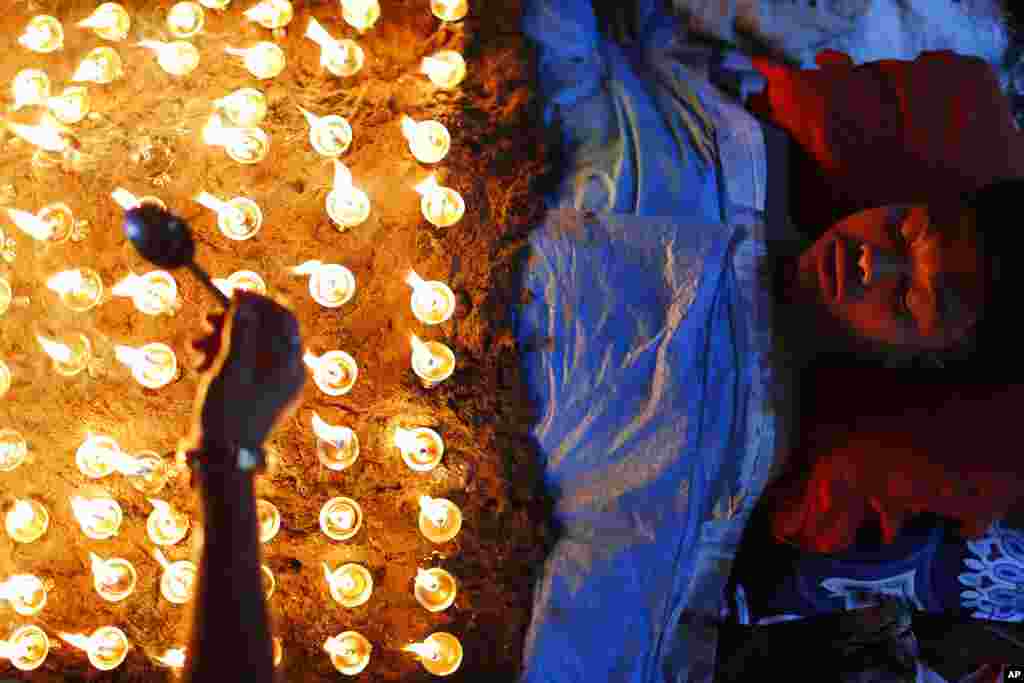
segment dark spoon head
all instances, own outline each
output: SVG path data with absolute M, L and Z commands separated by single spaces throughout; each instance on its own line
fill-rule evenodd
M 193 261 L 195 252 L 195 245 L 187 223 L 171 213 L 152 204 L 145 204 L 125 211 L 124 226 L 125 235 L 132 243 L 141 256 L 155 265 L 168 270 L 179 268 Z

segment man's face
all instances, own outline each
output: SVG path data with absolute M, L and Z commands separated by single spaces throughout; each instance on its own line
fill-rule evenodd
M 984 299 L 982 267 L 977 244 L 974 212 L 960 203 L 946 206 L 894 205 L 859 212 L 837 223 L 799 258 L 799 290 L 804 298 L 815 302 L 850 335 L 878 346 L 920 350 L 937 350 L 950 347 L 965 337 L 977 319 Z

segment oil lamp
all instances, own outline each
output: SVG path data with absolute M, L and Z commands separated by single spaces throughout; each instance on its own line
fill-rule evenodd
M 263 0 L 243 13 L 246 18 L 268 29 L 277 29 L 282 28 L 292 21 L 294 13 L 290 0 Z
M 200 4 L 207 8 L 211 9 L 222 10 L 226 9 L 229 5 L 231 0 L 199 0 Z
M 193 598 L 198 571 L 194 563 L 186 560 L 169 562 L 159 549 L 155 549 L 152 554 L 161 566 L 163 570 L 160 582 L 160 591 L 162 596 L 173 604 L 184 604 Z
M 97 35 L 105 40 L 116 41 L 124 40 L 127 36 L 131 25 L 131 20 L 129 14 L 123 6 L 114 2 L 104 2 L 95 9 L 90 16 L 79 22 L 77 26 L 90 29 Z
M 180 669 L 184 667 L 186 662 L 186 650 L 183 648 L 169 648 L 161 655 L 153 657 L 155 661 L 164 666 L 174 669 Z
M 226 296 L 230 298 L 235 290 L 248 291 L 254 292 L 258 294 L 265 295 L 267 291 L 267 287 L 262 277 L 258 274 L 252 271 L 247 271 L 243 270 L 234 272 L 226 278 L 214 278 L 213 282 Z
M 137 583 L 138 576 L 134 567 L 128 560 L 121 558 L 104 559 L 95 553 L 90 553 L 91 569 L 93 577 L 93 586 L 101 598 L 109 602 L 118 602 L 124 600 L 132 594 Z
M 16 74 L 12 82 L 12 90 L 14 101 L 12 110 L 17 111 L 27 106 L 45 105 L 50 95 L 51 84 L 47 75 L 44 71 L 37 69 L 23 69 Z
M 177 38 L 189 38 L 199 33 L 204 25 L 204 14 L 203 7 L 194 2 L 178 2 L 169 10 L 166 20 L 166 24 L 170 33 Z M 214 9 L 222 9 L 228 5 L 224 1 L 224 7 L 210 7 Z
M 5 528 L 9 537 L 16 542 L 26 544 L 38 540 L 47 530 L 49 522 L 49 513 L 41 503 L 32 499 L 18 499 L 12 508 L 7 512 L 5 520 Z
M 373 27 L 380 16 L 381 10 L 377 0 L 341 0 L 343 18 L 348 24 L 354 28 L 361 34 Z
M 265 159 L 269 151 L 269 137 L 262 129 L 254 127 L 248 128 L 230 127 L 224 125 L 223 120 L 219 114 L 214 114 L 203 130 L 203 139 L 206 144 L 223 147 L 228 156 L 235 161 L 242 164 L 255 164 Z
M 7 122 L 8 129 L 17 136 L 35 146 L 41 151 L 56 154 L 64 153 L 73 148 L 75 144 L 73 136 L 68 132 L 57 125 L 56 121 L 50 117 L 43 115 L 40 124 L 35 126 L 18 124 L 13 122 Z
M 177 295 L 177 284 L 170 272 L 159 270 L 154 270 L 140 276 L 132 273 L 113 286 L 111 292 L 113 296 L 124 297 L 130 297 L 136 310 L 144 314 L 153 316 L 166 315 L 173 315 L 181 308 L 182 304 Z
M 4 396 L 10 389 L 12 378 L 10 370 L 6 363 L 0 360 L 0 397 Z
M 395 446 L 399 448 L 404 462 L 412 470 L 418 472 L 425 472 L 433 470 L 440 463 L 444 450 L 444 444 L 439 434 L 431 429 L 422 427 L 409 430 L 399 427 L 396 431 L 394 439 Z
M 31 671 L 38 668 L 45 660 L 49 650 L 49 640 L 45 633 L 40 627 L 33 625 L 26 625 L 15 630 L 7 641 L 0 641 L 0 657 L 8 659 L 15 668 L 22 671 Z
M 327 562 L 323 563 L 324 574 L 328 584 L 330 594 L 335 601 L 344 607 L 349 608 L 360 606 L 368 601 L 373 590 L 373 581 L 372 576 L 366 568 L 360 565 L 351 563 L 345 564 L 332 572 Z
M 414 372 L 420 380 L 422 387 L 430 389 L 451 376 L 455 366 L 455 355 L 448 347 L 441 343 L 432 341 L 424 343 L 414 333 L 411 337 L 412 347 L 412 367 Z
M 150 539 L 155 545 L 166 546 L 174 545 L 183 539 L 189 530 L 190 524 L 189 518 L 175 509 L 167 502 L 157 499 L 149 498 L 149 502 L 153 505 L 153 510 L 147 518 L 147 532 Z
M 257 507 L 257 516 L 259 528 L 259 537 L 261 543 L 266 543 L 272 540 L 277 534 L 280 528 L 281 522 L 281 517 L 278 508 L 272 503 L 264 499 L 258 499 L 256 503 Z
M 266 99 L 261 91 L 251 88 L 242 88 L 214 101 L 215 106 L 219 112 L 223 114 L 232 125 L 244 128 L 257 126 L 265 118 L 268 108 Z
M 422 534 L 430 541 L 438 544 L 447 542 L 453 539 L 461 529 L 462 521 L 461 510 L 449 500 L 425 496 L 421 496 L 419 500 L 420 509 L 419 520 L 419 528 Z
M 311 144 L 316 152 L 323 156 L 331 158 L 341 156 L 350 146 L 352 139 L 352 130 L 349 123 L 342 117 L 338 115 L 328 115 L 320 118 L 304 108 L 299 107 L 310 128 L 309 137 Z
M 89 636 L 79 634 L 59 633 L 60 638 L 75 648 L 85 651 L 91 664 L 97 669 L 103 671 L 109 671 L 119 666 L 125 660 L 129 646 L 129 641 L 121 629 L 111 626 L 105 626 L 97 629 Z
M 360 450 L 359 440 L 355 432 L 347 427 L 327 424 L 315 411 L 312 416 L 312 427 L 316 438 L 317 452 L 318 458 L 323 465 L 332 471 L 341 471 L 352 465 L 358 458 Z
M 409 145 L 410 151 L 420 163 L 431 164 L 441 161 L 447 154 L 450 148 L 451 140 L 450 135 L 446 127 L 436 120 L 427 120 L 418 122 L 407 116 L 403 115 L 401 122 L 402 131 Z
M 281 48 L 272 42 L 263 41 L 258 43 L 254 46 L 246 49 L 229 47 L 225 48 L 225 52 L 234 56 L 243 57 L 246 69 L 255 77 L 259 79 L 272 79 L 282 72 L 286 64 L 285 54 Z
M 56 121 L 62 124 L 69 125 L 77 123 L 84 119 L 90 110 L 90 101 L 87 88 L 83 86 L 71 86 L 64 89 L 61 94 L 49 97 L 46 102 L 49 111 Z
M 320 64 L 335 76 L 344 77 L 351 76 L 361 70 L 365 61 L 365 54 L 361 47 L 352 40 L 344 39 L 339 40 L 334 38 L 317 22 L 315 18 L 311 17 L 305 36 L 318 44 L 321 49 Z
M 421 70 L 432 82 L 437 87 L 443 89 L 452 89 L 459 85 L 466 75 L 466 63 L 462 56 L 457 52 L 449 50 L 442 50 L 431 56 L 425 57 L 422 62 Z
M 336 497 L 327 501 L 322 508 L 319 517 L 320 528 L 331 540 L 342 541 L 352 538 L 359 530 L 362 524 L 363 514 L 361 507 L 352 498 Z
M 45 352 L 52 360 L 53 368 L 59 375 L 68 377 L 75 376 L 87 368 L 92 358 L 92 351 L 91 344 L 85 334 L 75 333 L 64 337 L 65 343 L 36 334 L 36 337 Z
M 34 575 L 28 574 L 12 576 L 0 584 L 0 600 L 7 600 L 16 613 L 25 616 L 32 616 L 38 613 L 45 606 L 47 599 L 47 591 L 44 582 Z
M 176 356 L 172 348 L 165 344 L 157 342 L 152 342 L 137 348 L 124 345 L 114 345 L 115 359 L 130 368 L 133 378 L 144 387 L 151 389 L 157 389 L 167 385 L 176 378 L 178 369 Z
M 158 453 L 150 450 L 137 453 L 134 458 L 134 468 L 129 472 L 124 472 L 128 478 L 130 484 L 137 490 L 148 496 L 154 495 L 163 489 L 170 477 L 170 467 Z
M 267 565 L 261 565 L 261 574 L 263 594 L 264 600 L 269 600 L 275 590 L 276 582 L 274 575 Z
M 27 457 L 27 443 L 23 435 L 15 429 L 7 428 L 2 428 L 0 431 L 0 472 L 5 472 L 12 471 L 23 463 Z
M 447 676 L 456 671 L 462 662 L 463 652 L 461 644 L 454 635 L 444 632 L 435 632 L 427 637 L 422 643 L 418 643 L 407 646 L 403 650 L 416 654 L 424 668 L 431 673 L 438 676 Z
M 71 506 L 83 534 L 96 541 L 104 541 L 117 535 L 121 528 L 121 523 L 124 519 L 124 515 L 121 511 L 121 506 L 112 498 L 84 498 L 80 496 L 73 496 L 71 500 Z
M 243 197 L 237 197 L 224 201 L 204 191 L 194 198 L 199 203 L 205 207 L 216 212 L 218 228 L 224 236 L 236 241 L 243 241 L 251 238 L 259 231 L 262 225 L 263 216 L 260 208 L 253 200 Z
M 90 82 L 102 85 L 111 83 L 124 75 L 123 63 L 119 55 L 112 47 L 98 47 L 90 51 L 79 65 L 71 78 L 71 82 Z
M 89 433 L 86 438 L 76 451 L 75 461 L 80 472 L 90 478 L 97 479 L 105 477 L 113 473 L 118 468 L 118 464 L 124 460 L 124 454 L 117 442 L 111 437 Z
M 72 270 L 62 271 L 49 278 L 46 283 L 48 288 L 57 293 L 64 304 L 74 312 L 84 312 L 90 310 L 99 304 L 103 291 L 102 281 L 99 275 L 95 270 L 88 268 L 78 268 Z
M 325 264 L 317 260 L 309 260 L 292 269 L 293 274 L 304 275 L 310 275 L 308 288 L 311 296 L 319 304 L 327 308 L 337 308 L 350 301 L 355 291 L 355 281 L 354 276 L 349 269 L 337 264 Z
M 453 291 L 445 283 L 438 281 L 425 281 L 414 271 L 410 270 L 405 281 L 413 290 L 411 301 L 411 306 L 414 316 L 421 322 L 428 325 L 435 325 L 448 321 L 454 312 L 456 299 Z
M 324 649 L 329 655 L 332 663 L 340 673 L 351 676 L 355 676 L 364 670 L 369 662 L 372 646 L 368 640 L 356 631 L 347 631 L 329 638 L 325 641 Z
M 194 45 L 186 41 L 181 40 L 168 42 L 149 40 L 140 41 L 137 45 L 151 50 L 156 54 L 158 65 L 167 73 L 174 76 L 185 76 L 191 73 L 198 67 L 200 60 L 200 53 Z
M 456 597 L 457 589 L 454 577 L 444 569 L 438 568 L 432 568 L 427 570 L 417 569 L 414 587 L 414 594 L 418 602 L 426 609 L 431 612 L 440 612 L 450 607 Z
M 348 354 L 339 350 L 332 350 L 318 357 L 308 350 L 302 359 L 313 372 L 313 379 L 318 388 L 324 393 L 330 396 L 340 396 L 349 392 L 357 379 L 358 369 L 354 359 Z
M 464 18 L 468 12 L 468 5 L 467 0 L 431 0 L 430 4 L 432 13 L 440 20 L 448 22 L 457 22 Z
M 43 54 L 50 53 L 62 49 L 64 35 L 61 23 L 57 18 L 47 15 L 37 15 L 30 20 L 21 36 L 17 39 L 19 44 L 32 51 Z
M 282 643 L 280 638 L 274 637 L 272 640 L 273 663 L 275 667 L 279 667 L 283 658 L 283 650 Z
M 352 175 L 348 168 L 341 161 L 334 159 L 334 181 L 332 190 L 328 194 L 326 200 L 326 211 L 341 232 L 361 224 L 368 218 L 370 211 L 370 202 L 368 196 L 361 190 L 352 186 Z
M 448 227 L 458 222 L 464 214 L 465 210 L 464 200 L 458 192 L 450 188 L 439 186 L 433 173 L 422 182 L 415 186 L 416 191 L 421 195 L 421 211 L 426 220 L 437 227 Z

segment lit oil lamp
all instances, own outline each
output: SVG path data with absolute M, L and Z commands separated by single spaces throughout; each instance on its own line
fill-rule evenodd
M 255 77 L 259 79 L 272 79 L 282 72 L 286 64 L 285 54 L 279 46 L 271 42 L 258 42 L 255 46 L 248 48 L 225 48 L 225 53 L 243 58 L 245 68 Z
M 425 496 L 421 496 L 419 500 L 420 507 L 419 522 L 419 528 L 422 534 L 430 541 L 438 544 L 450 541 L 459 533 L 462 523 L 462 514 L 460 509 L 449 500 Z
M 395 446 L 399 448 L 404 462 L 412 470 L 418 472 L 425 472 L 433 470 L 440 463 L 444 450 L 444 444 L 439 434 L 431 429 L 422 427 L 408 430 L 399 427 L 396 431 L 394 439 Z
M 273 666 L 279 667 L 283 658 L 283 646 L 280 638 L 274 637 L 272 641 Z
M 214 105 L 226 118 L 232 125 L 243 128 L 256 126 L 263 121 L 268 111 L 267 100 L 261 91 L 251 88 L 242 88 L 214 101 Z
M 204 7 L 209 9 L 222 10 L 226 9 L 229 5 L 231 0 L 199 0 L 200 4 Z
M 199 33 L 203 28 L 205 19 L 203 7 L 194 2 L 179 2 L 170 9 L 167 15 L 166 24 L 170 33 L 180 39 L 189 38 Z M 224 9 L 220 7 L 215 9 Z
M 414 588 L 414 594 L 420 605 L 431 612 L 440 612 L 450 607 L 456 597 L 457 587 L 454 577 L 444 569 L 438 568 L 432 568 L 427 570 L 417 569 Z
M 451 188 L 440 186 L 432 173 L 422 182 L 415 186 L 415 190 L 421 195 L 421 212 L 428 222 L 437 227 L 448 227 L 458 222 L 464 214 L 465 210 L 464 200 L 458 192 Z
M 352 538 L 359 530 L 362 524 L 363 514 L 361 507 L 354 500 L 344 497 L 336 497 L 327 501 L 322 508 L 319 517 L 320 526 L 323 533 L 333 540 L 342 541 Z
M 44 582 L 34 575 L 28 574 L 12 576 L 0 584 L 0 600 L 7 600 L 14 611 L 20 615 L 27 616 L 32 616 L 40 612 L 47 602 L 47 591 Z
M 136 45 L 152 50 L 156 54 L 158 65 L 167 73 L 174 76 L 185 76 L 193 72 L 198 66 L 200 62 L 200 53 L 194 45 L 186 41 L 181 40 L 170 42 L 166 42 L 150 40 L 143 40 Z
M 78 27 L 91 29 L 96 35 L 106 40 L 115 41 L 121 41 L 127 37 L 131 24 L 131 18 L 123 6 L 114 2 L 104 2 L 95 9 L 88 17 L 77 24 Z
M 226 278 L 214 278 L 213 282 L 229 299 L 236 290 L 253 292 L 261 295 L 265 295 L 267 291 L 267 285 L 260 275 L 252 271 L 235 271 Z
M 422 386 L 427 389 L 432 388 L 452 375 L 455 365 L 455 357 L 451 349 L 439 342 L 431 341 L 424 343 L 414 333 L 411 337 L 412 349 L 412 367 L 414 372 L 420 380 Z
M 23 69 L 16 74 L 12 82 L 12 91 L 14 100 L 12 110 L 17 111 L 27 106 L 45 105 L 50 96 L 50 79 L 44 71 L 37 69 Z
M 5 528 L 9 537 L 16 542 L 26 544 L 37 540 L 45 533 L 48 528 L 50 516 L 45 507 L 40 503 L 32 499 L 18 499 L 12 508 L 7 513 L 5 519 Z
M 277 29 L 282 28 L 292 21 L 294 13 L 293 6 L 289 0 L 263 0 L 243 13 L 246 18 L 268 29 Z
M 118 443 L 112 438 L 108 436 L 92 434 L 90 433 L 76 451 L 75 461 L 80 472 L 89 478 L 98 479 L 108 476 L 117 470 L 117 465 L 124 455 Z
M 121 558 L 104 559 L 95 553 L 90 553 L 91 568 L 94 588 L 101 598 L 109 602 L 120 602 L 132 594 L 137 584 L 138 576 L 134 567 L 128 560 Z
M 269 600 L 273 595 L 276 585 L 276 580 L 271 569 L 266 565 L 261 565 L 261 579 L 264 600 Z
M 90 101 L 87 87 L 81 86 L 71 86 L 64 89 L 60 95 L 55 95 L 48 98 L 46 104 L 51 115 L 61 124 L 70 125 L 80 122 L 90 111 Z
M 134 466 L 130 472 L 123 472 L 128 478 L 130 484 L 137 490 L 148 496 L 154 495 L 163 489 L 171 475 L 171 468 L 157 452 L 149 450 L 137 453 L 134 458 Z
M 49 651 L 50 644 L 46 634 L 40 627 L 33 625 L 27 625 L 17 628 L 6 641 L 0 641 L 0 657 L 8 659 L 15 668 L 22 671 L 31 671 L 37 669 L 44 662 Z
M 260 543 L 265 543 L 269 542 L 276 536 L 279 531 L 281 523 L 281 517 L 278 508 L 272 503 L 264 499 L 259 499 L 256 501 Z
M 172 348 L 165 344 L 157 342 L 152 342 L 137 348 L 124 345 L 114 345 L 115 359 L 130 368 L 133 378 L 142 386 L 151 389 L 158 389 L 167 385 L 177 377 L 178 369 L 176 356 Z
M 454 635 L 444 632 L 435 632 L 426 638 L 422 643 L 418 643 L 407 646 L 403 650 L 416 654 L 424 668 L 431 673 L 438 676 L 447 676 L 456 671 L 462 662 L 463 652 L 461 644 Z
M 353 75 L 362 69 L 365 61 L 365 54 L 361 47 L 352 40 L 334 38 L 311 16 L 305 36 L 318 44 L 321 49 L 320 64 L 335 76 L 348 77 Z
M 99 304 L 103 291 L 102 281 L 99 275 L 95 270 L 88 268 L 78 268 L 72 270 L 62 271 L 49 278 L 46 283 L 47 287 L 58 294 L 62 302 L 71 310 L 77 312 L 84 312 L 90 310 Z
M 327 213 L 341 232 L 361 224 L 368 218 L 370 211 L 370 202 L 368 196 L 361 190 L 353 186 L 351 172 L 343 163 L 335 158 L 334 163 L 334 181 L 332 190 L 328 194 L 326 200 Z
M 315 411 L 312 416 L 312 426 L 316 439 L 318 459 L 327 468 L 334 471 L 341 471 L 351 466 L 358 458 L 360 450 L 359 440 L 355 432 L 348 427 L 332 425 L 321 419 Z
M 361 34 L 373 27 L 379 18 L 381 13 L 380 6 L 377 0 L 341 0 L 343 18 L 348 24 L 354 28 Z
M 339 350 L 332 350 L 318 357 L 308 350 L 302 359 L 313 372 L 313 379 L 318 388 L 324 393 L 330 396 L 340 396 L 349 392 L 357 379 L 358 369 L 355 360 L 348 354 Z
M 448 22 L 457 22 L 464 18 L 468 12 L 468 5 L 467 0 L 431 0 L 430 4 L 432 13 L 440 20 Z
M 449 50 L 442 50 L 431 56 L 425 57 L 422 62 L 421 70 L 431 81 L 436 87 L 447 90 L 457 87 L 466 76 L 466 63 L 462 56 L 457 52 Z
M 47 15 L 37 15 L 30 20 L 24 31 L 17 40 L 20 45 L 34 52 L 44 54 L 53 52 L 62 49 L 64 36 L 62 25 L 57 18 Z
M 111 626 L 97 628 L 90 636 L 79 634 L 59 633 L 60 638 L 75 648 L 85 651 L 92 666 L 101 671 L 108 671 L 116 668 L 125 660 L 129 647 L 129 642 L 127 637 L 121 629 Z
M 145 205 L 151 205 L 166 210 L 167 206 L 162 200 L 154 196 L 146 196 L 138 197 L 127 190 L 123 188 L 118 187 L 111 192 L 111 196 L 118 205 L 125 211 Z
M 70 208 L 66 204 L 58 202 L 49 204 L 40 209 L 35 216 L 39 220 L 39 225 L 44 226 L 45 230 L 43 240 L 53 243 L 61 243 L 74 236 L 79 227 Z
M 161 655 L 153 657 L 154 661 L 166 667 L 173 669 L 181 669 L 185 666 L 186 660 L 186 650 L 183 648 L 169 648 Z
M 270 141 L 267 135 L 262 129 L 254 127 L 248 128 L 230 127 L 225 125 L 219 114 L 214 114 L 203 130 L 203 139 L 206 144 L 223 147 L 230 158 L 238 163 L 245 164 L 254 164 L 264 160 L 269 152 Z
M 39 125 L 24 125 L 12 122 L 7 122 L 8 129 L 17 136 L 33 145 L 43 152 L 49 152 L 53 154 L 59 154 L 66 153 L 77 144 L 71 134 L 57 125 L 56 121 L 50 117 L 44 115 Z
M 43 350 L 52 360 L 53 369 L 62 376 L 68 377 L 75 376 L 87 368 L 92 358 L 92 351 L 91 344 L 85 334 L 75 333 L 64 338 L 65 343 L 39 335 L 35 335 Z
M 373 591 L 373 581 L 372 576 L 366 568 L 360 565 L 351 563 L 345 564 L 332 572 L 326 561 L 323 565 L 325 578 L 328 584 L 330 594 L 335 601 L 344 607 L 349 608 L 360 606 L 368 601 Z
M 347 631 L 329 638 L 325 641 L 324 649 L 329 655 L 332 663 L 339 672 L 345 675 L 354 676 L 363 671 L 368 664 L 372 650 L 372 645 L 367 639 L 357 632 L 353 631 Z
M 410 271 L 405 281 L 413 290 L 411 301 L 411 306 L 414 316 L 421 322 L 428 325 L 434 325 L 442 323 L 450 319 L 454 312 L 456 300 L 454 293 L 447 285 L 439 281 L 425 281 L 414 271 Z
M 342 117 L 338 115 L 330 115 L 319 117 L 303 108 L 299 107 L 310 128 L 309 137 L 311 144 L 316 152 L 323 156 L 331 158 L 340 156 L 346 152 L 351 144 L 352 138 L 352 130 L 349 123 Z
M 6 472 L 14 470 L 23 463 L 27 457 L 27 443 L 23 435 L 15 429 L 7 428 L 2 428 L 0 431 L 0 472 Z
M 308 287 L 311 296 L 319 304 L 327 308 L 337 308 L 350 301 L 355 292 L 355 279 L 350 270 L 338 264 L 325 264 L 317 260 L 309 260 L 292 269 L 293 274 L 310 276 Z
M 258 233 L 262 225 L 263 216 L 260 208 L 253 200 L 243 197 L 236 197 L 226 201 L 220 199 L 204 191 L 195 197 L 195 201 L 207 208 L 216 212 L 218 228 L 224 236 L 236 241 L 243 241 L 249 239 Z
M 167 502 L 157 499 L 150 498 L 149 502 L 153 505 L 153 510 L 147 518 L 147 533 L 151 541 L 156 545 L 165 546 L 174 545 L 182 540 L 188 532 L 190 525 L 188 516 L 178 511 Z
M 114 296 L 131 298 L 134 306 L 141 313 L 152 316 L 167 315 L 173 315 L 183 306 L 177 295 L 177 285 L 172 275 L 168 271 L 156 270 L 140 275 L 130 274 L 114 285 L 110 293 Z
M 450 135 L 446 127 L 436 120 L 427 120 L 418 122 L 407 116 L 402 116 L 401 123 L 402 131 L 409 145 L 410 151 L 420 163 L 431 164 L 441 161 L 449 152 L 451 141 Z
M 90 51 L 79 65 L 71 78 L 71 82 L 90 82 L 102 85 L 111 83 L 124 75 L 123 63 L 119 55 L 112 47 L 98 47 Z
M 88 537 L 94 540 L 104 540 L 112 538 L 118 534 L 123 518 L 123 513 L 119 504 L 111 498 L 96 498 L 90 499 L 79 496 L 75 496 L 70 499 L 75 518 L 78 522 L 83 533 Z
M 163 570 L 160 582 L 160 591 L 162 596 L 173 604 L 184 604 L 191 600 L 194 594 L 198 575 L 198 570 L 195 564 L 190 561 L 184 560 L 170 563 L 159 549 L 155 549 L 152 554 L 161 566 Z

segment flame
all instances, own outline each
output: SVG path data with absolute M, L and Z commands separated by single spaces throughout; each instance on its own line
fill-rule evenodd
M 410 270 L 405 280 L 406 283 L 415 289 L 417 289 L 426 285 L 426 281 L 421 278 L 414 270 Z
M 117 10 L 120 8 L 110 3 L 105 3 L 99 7 L 88 17 L 77 24 L 78 27 L 102 30 L 112 30 L 118 27 L 119 18 Z
M 311 17 L 306 31 L 304 35 L 315 42 L 323 48 L 335 41 L 315 18 Z
M 47 287 L 62 296 L 80 290 L 83 286 L 85 281 L 79 268 L 74 270 L 62 271 L 49 278 L 46 283 Z
M 152 659 L 165 666 L 172 668 L 183 668 L 186 660 L 186 651 L 182 648 L 172 648 L 166 650 L 163 655 L 156 656 Z
M 18 599 L 27 599 L 39 588 L 40 582 L 38 578 L 33 575 L 13 575 L 6 581 L 0 583 L 0 599 L 11 601 Z
M 118 572 L 110 567 L 106 560 L 94 553 L 90 552 L 91 570 L 98 581 L 102 584 L 110 584 L 115 583 L 119 576 Z
M 50 95 L 50 81 L 45 72 L 37 69 L 24 69 L 16 74 L 13 84 L 14 100 L 13 110 L 17 111 L 25 106 L 44 104 Z
M 443 60 L 428 56 L 423 58 L 421 68 L 421 72 L 425 74 L 434 82 L 445 82 L 451 79 L 455 74 L 457 67 Z
M 319 122 L 321 118 L 311 112 L 300 106 L 299 105 L 299 109 L 303 115 L 311 129 L 314 128 Z
M 329 585 L 333 585 L 336 579 L 335 578 L 332 571 L 327 563 L 323 561 L 322 565 L 324 570 L 324 574 L 325 578 Z
M 394 439 L 394 445 L 404 452 L 408 452 L 414 450 L 416 445 L 415 435 L 412 431 L 397 427 Z
M 59 342 L 47 338 L 37 334 L 36 338 L 42 346 L 44 352 L 53 359 L 56 363 L 69 363 L 73 357 L 73 353 L 71 348 Z
M 415 137 L 417 129 L 417 122 L 411 118 L 405 115 L 403 115 L 401 119 L 401 124 L 403 135 L 410 141 Z
M 105 521 L 110 515 L 111 507 L 107 501 L 112 500 L 99 498 L 90 500 L 79 496 L 75 496 L 71 498 L 71 503 L 74 515 L 80 524 L 84 527 L 89 527 L 95 524 Z
M 316 371 L 319 366 L 320 361 L 320 357 L 307 350 L 303 358 L 304 363 L 312 370 Z
M 428 359 L 433 360 L 434 357 L 430 350 L 415 334 L 410 334 L 411 342 L 414 354 L 421 359 Z
M 91 637 L 83 634 L 75 634 L 62 632 L 58 632 L 58 636 L 70 645 L 78 649 L 88 652 L 94 648 L 94 644 Z
M 341 657 L 353 657 L 356 653 L 355 649 L 332 636 L 327 639 L 324 646 L 324 650 L 330 654 Z
M 8 215 L 14 224 L 20 229 L 31 237 L 37 240 L 44 241 L 50 238 L 54 232 L 54 226 L 50 223 L 40 218 L 36 215 L 22 210 L 12 208 L 7 210 Z
M 314 412 L 312 418 L 312 425 L 315 435 L 320 439 L 338 447 L 340 447 L 350 442 L 354 431 L 348 427 L 331 425 L 322 420 L 317 413 Z
M 174 516 L 174 510 L 170 504 L 162 500 L 149 498 L 151 499 L 148 499 L 158 516 L 170 519 Z
M 339 190 L 352 187 L 352 176 L 351 172 L 345 164 L 334 158 L 334 189 Z
M 139 199 L 134 195 L 125 189 L 118 187 L 111 194 L 111 196 L 118 205 L 126 211 L 139 206 Z
M 145 362 L 145 354 L 139 349 L 123 345 L 114 345 L 115 357 L 118 361 L 128 366 L 134 370 L 138 366 Z
M 163 553 L 158 549 L 153 549 L 152 555 L 164 570 L 168 570 L 171 564 L 167 559 Z
M 422 658 L 428 659 L 434 661 L 439 660 L 441 655 L 440 649 L 437 643 L 431 640 L 427 640 L 421 643 L 415 643 L 405 647 L 403 651 L 411 652 Z
M 49 116 L 43 116 L 40 125 L 33 126 L 20 124 L 12 122 L 7 122 L 7 126 L 14 134 L 28 142 L 46 151 L 59 153 L 65 151 L 68 146 L 68 140 L 64 133 Z
M 127 297 L 133 297 L 143 292 L 145 287 L 145 279 L 141 276 L 131 273 L 113 286 L 111 292 L 114 296 Z
M 286 18 L 290 19 L 290 6 L 285 7 L 284 3 L 276 3 L 271 0 L 264 0 L 243 13 L 249 20 L 263 24 L 279 24 L 285 21 Z
M 419 194 L 424 195 L 428 194 L 440 188 L 440 186 L 437 182 L 434 174 L 431 174 L 423 181 L 415 186 L 414 188 Z
M 224 146 L 231 143 L 233 137 L 232 132 L 234 129 L 226 126 L 222 117 L 219 113 L 214 113 L 202 130 L 203 143 L 214 146 Z
M 27 658 L 32 655 L 32 644 L 27 638 L 16 643 L 4 640 L 0 640 L 0 658 L 12 660 L 16 659 Z
M 305 275 L 312 275 L 323 265 L 321 261 L 317 260 L 308 260 L 297 266 L 291 269 L 294 274 Z
M 446 507 L 440 500 L 425 496 L 421 496 L 419 500 L 420 508 L 424 514 L 435 526 L 440 528 L 445 526 L 448 520 L 448 512 Z
M 195 197 L 195 201 L 205 207 L 218 213 L 228 210 L 231 208 L 228 203 L 204 191 Z
M 429 592 L 435 592 L 439 590 L 440 586 L 438 581 L 435 576 L 424 570 L 417 568 L 417 573 L 415 583 Z

